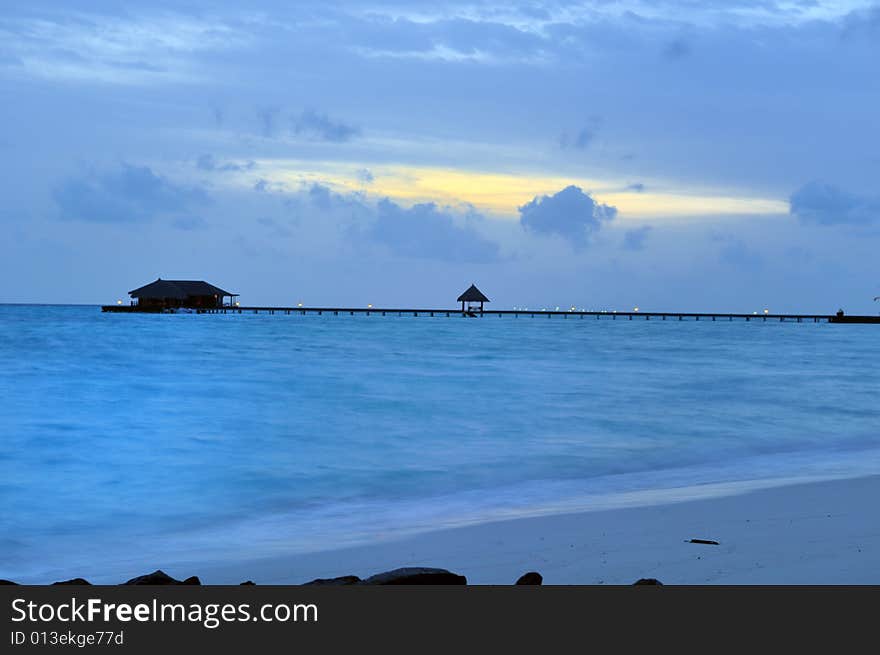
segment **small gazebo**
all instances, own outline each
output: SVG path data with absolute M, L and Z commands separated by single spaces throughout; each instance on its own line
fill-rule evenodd
M 457 300 L 462 303 L 462 312 L 465 312 L 465 303 L 468 303 L 468 311 L 475 311 L 475 308 L 470 307 L 470 303 L 480 302 L 479 312 L 483 312 L 483 302 L 491 302 L 473 283 L 468 289 L 459 296 Z

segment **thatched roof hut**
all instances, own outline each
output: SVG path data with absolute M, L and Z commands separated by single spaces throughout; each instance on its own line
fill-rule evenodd
M 479 302 L 480 304 L 479 311 L 483 312 L 483 302 L 490 302 L 489 298 L 484 295 L 473 283 L 469 288 L 460 295 L 457 300 L 462 303 L 462 311 L 465 311 L 465 303 L 474 303 Z

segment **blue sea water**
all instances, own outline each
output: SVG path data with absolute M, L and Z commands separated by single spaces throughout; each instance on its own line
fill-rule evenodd
M 89 306 L 5 306 L 0 314 L 0 578 L 47 583 L 46 575 L 90 577 L 107 583 L 175 562 L 232 561 L 373 542 L 423 530 L 517 516 L 655 502 L 701 495 L 708 488 L 733 491 L 751 484 L 782 484 L 795 479 L 828 478 L 880 473 L 880 330 L 877 326 L 791 323 L 510 318 L 240 315 L 117 315 Z

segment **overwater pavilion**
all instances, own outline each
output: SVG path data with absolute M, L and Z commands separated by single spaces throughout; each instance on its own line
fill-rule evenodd
M 220 308 L 225 305 L 224 299 L 229 297 L 229 305 L 233 304 L 235 299 L 239 294 L 231 293 L 204 281 L 182 280 L 164 280 L 160 278 L 153 282 L 129 292 L 132 299 L 137 301 L 139 307 L 156 310 L 184 308 L 201 309 L 211 309 Z
M 483 304 L 490 301 L 473 283 L 468 289 L 459 296 L 457 300 L 462 303 L 462 312 L 466 311 L 465 308 L 465 303 L 468 303 L 467 311 L 476 311 L 476 308 L 469 303 L 474 303 L 479 302 L 479 311 L 483 313 Z

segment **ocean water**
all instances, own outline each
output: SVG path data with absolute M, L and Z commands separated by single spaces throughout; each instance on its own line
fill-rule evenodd
M 111 582 L 175 563 L 235 561 L 381 541 L 420 531 L 517 516 L 661 502 L 804 480 L 880 473 L 880 328 L 869 325 L 518 318 L 238 315 L 103 315 L 96 306 L 0 306 L 0 578 L 39 582 L 81 575 L 97 582 Z

